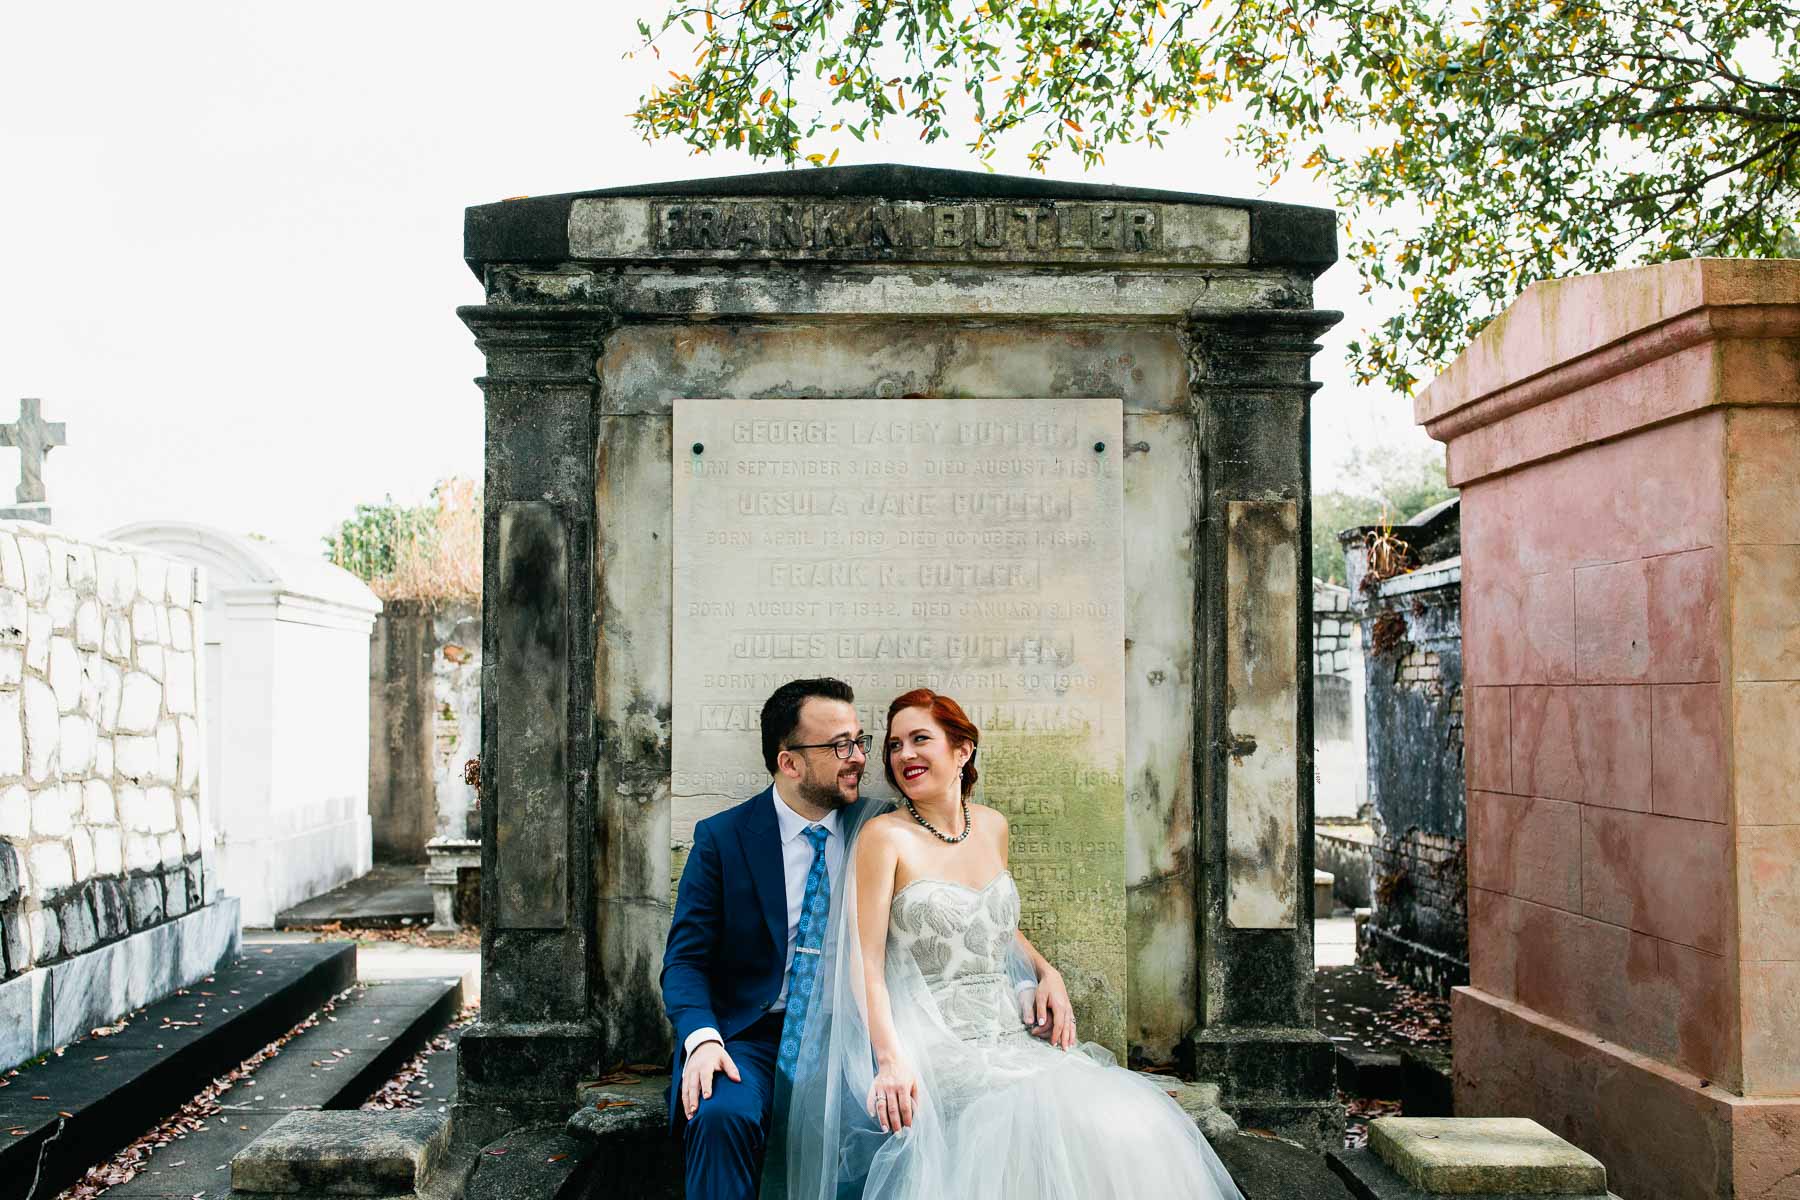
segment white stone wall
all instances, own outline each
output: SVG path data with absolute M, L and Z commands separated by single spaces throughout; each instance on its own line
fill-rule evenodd
M 1350 595 L 1346 588 L 1313 579 L 1313 642 L 1315 675 L 1347 675 L 1350 670 L 1350 632 L 1354 624 L 1350 614 Z
M 432 613 L 435 648 L 432 661 L 434 712 L 433 778 L 436 806 L 435 837 L 457 839 L 473 836 L 469 823 L 476 800 L 474 788 L 465 781 L 464 764 L 480 755 L 481 635 L 479 607 L 449 602 Z
M 0 521 L 0 939 L 7 978 L 185 914 L 204 902 L 211 835 L 203 802 L 196 647 L 200 644 L 201 600 L 195 569 L 142 550 L 69 538 L 44 525 Z
M 1350 610 L 1351 595 L 1346 588 L 1313 579 L 1314 726 L 1314 813 L 1316 822 L 1330 823 L 1359 820 L 1367 803 L 1366 750 L 1363 678 L 1359 630 Z

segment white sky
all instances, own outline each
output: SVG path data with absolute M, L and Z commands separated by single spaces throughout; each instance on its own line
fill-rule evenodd
M 0 3 L 0 238 L 10 282 L 0 293 L 0 419 L 14 420 L 19 396 L 41 396 L 47 419 L 68 422 L 70 444 L 49 455 L 45 478 L 58 525 L 89 535 L 145 518 L 197 520 L 311 547 L 361 500 L 421 501 L 437 478 L 479 474 L 482 450 L 480 358 L 453 308 L 482 299 L 460 256 L 463 206 L 507 197 L 760 169 L 739 156 L 690 157 L 683 147 L 638 140 L 625 116 L 663 65 L 620 58 L 635 40 L 634 16 L 662 11 L 644 0 L 496 4 L 248 3 L 13 3 Z M 1341 264 L 1319 280 L 1317 305 L 1350 313 L 1315 362 L 1314 475 L 1322 486 L 1351 447 L 1385 441 L 1427 444 L 1402 397 L 1350 385 L 1341 346 L 1359 324 L 1355 276 Z M 1106 170 L 1083 176 L 1072 161 L 1052 169 L 1053 176 L 1325 204 L 1329 198 L 1298 176 L 1263 194 L 1248 164 L 1225 155 L 1223 121 L 1180 134 L 1162 150 L 1111 152 Z M 972 168 L 960 146 L 927 147 L 898 141 L 845 146 L 840 164 L 889 161 Z M 11 503 L 17 454 L 0 449 L 0 503 Z

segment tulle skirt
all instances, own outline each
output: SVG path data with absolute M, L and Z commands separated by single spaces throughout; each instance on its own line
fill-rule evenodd
M 1067 1053 L 1022 1033 L 987 1043 L 963 1043 L 964 1062 L 949 1061 L 959 1048 L 942 1046 L 934 1050 L 929 1075 L 935 1082 L 933 1136 L 915 1139 L 910 1130 L 895 1137 L 873 1158 L 863 1200 L 940 1200 L 953 1197 L 986 1200 L 1235 1200 L 1240 1194 L 1189 1116 L 1154 1082 L 1116 1066 L 1106 1049 L 1088 1042 Z

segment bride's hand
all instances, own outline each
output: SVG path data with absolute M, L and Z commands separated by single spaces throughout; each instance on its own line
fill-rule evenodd
M 895 1060 L 881 1064 L 866 1102 L 867 1111 L 877 1120 L 883 1132 L 896 1132 L 911 1125 L 915 1114 L 918 1094 L 918 1080 L 911 1068 L 904 1061 Z
M 1053 968 L 1048 968 L 1039 979 L 1034 996 L 1025 999 L 1024 1021 L 1034 1035 L 1064 1050 L 1072 1049 L 1076 1042 L 1075 1023 L 1072 1006 L 1062 976 Z

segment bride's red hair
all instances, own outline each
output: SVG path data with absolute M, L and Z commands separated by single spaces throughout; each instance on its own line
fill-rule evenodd
M 979 730 L 955 700 L 925 688 L 918 688 L 900 695 L 890 704 L 886 731 L 882 741 L 884 773 L 889 783 L 897 793 L 901 791 L 887 747 L 894 719 L 901 711 L 912 708 L 925 709 L 944 730 L 954 744 L 967 744 L 972 754 L 962 769 L 961 792 L 965 799 L 971 794 L 979 777 L 974 762 L 980 738 Z

